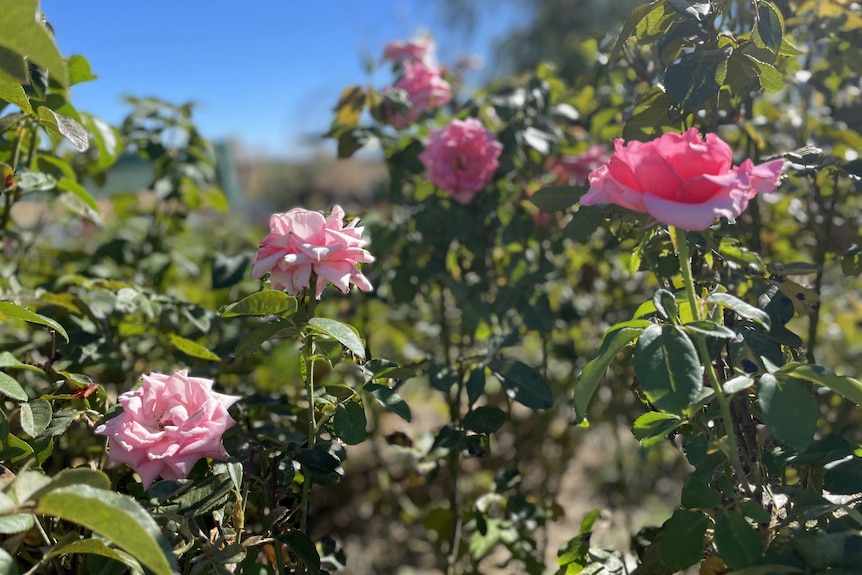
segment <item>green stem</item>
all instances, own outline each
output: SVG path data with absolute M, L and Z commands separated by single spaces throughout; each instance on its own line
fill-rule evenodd
M 700 337 L 694 337 L 698 352 L 707 377 L 714 391 L 715 398 L 718 402 L 722 418 L 724 422 L 727 439 L 728 452 L 727 456 L 746 493 L 750 493 L 749 483 L 740 460 L 740 451 L 736 438 L 734 422 L 730 409 L 729 399 L 724 395 L 722 387 L 711 360 L 705 340 Z M 694 321 L 700 321 L 702 317 L 699 301 L 695 292 L 689 251 L 687 241 L 687 231 L 671 227 L 671 236 L 677 251 L 682 278 Z
M 316 428 L 314 398 L 314 378 L 313 335 L 307 329 L 303 346 L 303 359 L 305 363 L 305 385 L 308 402 L 308 439 L 309 449 L 313 449 L 316 442 Z M 306 532 L 310 503 L 311 482 L 306 469 L 304 473 L 301 507 L 302 511 L 300 527 L 301 531 Z M 316 296 L 317 276 L 312 272 L 310 284 L 306 291 L 307 310 L 309 319 L 314 317 L 317 301 Z

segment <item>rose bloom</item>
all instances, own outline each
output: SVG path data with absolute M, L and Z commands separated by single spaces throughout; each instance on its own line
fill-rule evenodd
M 489 184 L 499 164 L 498 159 L 503 149 L 502 144 L 496 140 L 495 135 L 484 127 L 480 121 L 474 118 L 463 120 L 453 120 L 448 126 L 431 132 L 425 150 L 418 156 L 428 172 L 428 178 L 437 186 L 448 193 L 459 203 L 468 204 L 476 194 Z
M 201 458 L 226 459 L 228 455 L 221 442 L 222 434 L 235 423 L 226 410 L 241 397 L 222 394 L 212 391 L 213 380 L 189 377 L 185 369 L 170 375 L 155 373 L 142 376 L 142 384 L 136 389 L 123 394 L 117 399 L 123 408 L 122 414 L 97 427 L 95 433 L 109 437 L 108 461 L 114 463 L 125 463 L 139 474 L 145 489 L 149 488 L 157 476 L 171 480 L 186 478 L 194 465 Z
M 595 169 L 608 162 L 611 158 L 611 154 L 607 146 L 600 144 L 591 146 L 588 150 L 580 154 L 572 156 L 566 156 L 559 158 L 551 168 L 553 172 L 567 179 L 571 185 L 585 185 L 591 172 Z
M 374 289 L 358 268 L 359 263 L 371 263 L 375 259 L 364 247 L 367 242 L 361 238 L 365 227 L 356 226 L 360 220 L 354 219 L 347 226 L 343 226 L 344 211 L 336 204 L 327 219 L 319 212 L 296 208 L 284 213 L 273 214 L 270 221 L 270 233 L 261 241 L 261 246 L 252 261 L 254 278 L 260 278 L 269 272 L 272 289 L 285 291 L 291 295 L 297 295 L 305 288 L 310 286 L 312 272 L 317 276 L 316 296 L 319 300 L 327 282 L 331 283 L 343 293 L 347 293 L 351 282 L 364 292 Z
M 423 35 L 418 35 L 412 39 L 407 41 L 393 41 L 385 45 L 382 61 L 391 61 L 397 64 L 402 64 L 408 62 L 417 62 L 429 66 L 436 66 L 435 45 L 434 38 L 427 34 Z
M 784 161 L 777 159 L 757 165 L 748 159 L 737 167 L 732 167 L 732 152 L 730 146 L 716 135 L 710 132 L 703 141 L 695 127 L 682 134 L 667 133 L 649 142 L 624 142 L 620 139 L 615 140 L 615 152 L 608 163 L 596 169 L 589 175 L 590 189 L 581 199 L 581 205 L 613 203 L 635 211 L 648 213 L 659 222 L 688 230 L 704 230 L 719 217 L 735 218 L 745 210 L 749 201 L 759 193 L 771 193 L 777 185 Z
M 410 109 L 403 113 L 396 113 L 390 110 L 386 111 L 387 119 L 391 125 L 397 129 L 402 129 L 416 121 L 425 112 L 436 109 L 448 103 L 452 98 L 452 87 L 441 75 L 439 69 L 416 62 L 406 62 L 404 66 L 404 72 L 402 76 L 393 86 L 384 89 L 384 93 L 394 88 L 404 90 L 410 103 Z

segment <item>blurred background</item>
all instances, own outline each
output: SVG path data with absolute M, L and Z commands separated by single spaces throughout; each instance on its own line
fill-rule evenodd
M 158 5 L 97 0 L 77 4 L 61 0 L 43 0 L 42 8 L 53 28 L 62 54 L 85 54 L 98 80 L 76 86 L 72 100 L 77 109 L 93 112 L 115 126 L 132 110 L 124 97 L 151 97 L 177 104 L 194 103 L 194 120 L 203 136 L 216 142 L 223 161 L 222 184 L 230 197 L 260 201 L 259 213 L 299 203 L 310 196 L 363 199 L 385 176 L 385 170 L 373 147 L 364 148 L 355 160 L 335 162 L 335 141 L 323 138 L 342 89 L 350 85 L 369 85 L 379 89 L 392 81 L 391 69 L 380 62 L 385 43 L 429 32 L 436 40 L 438 57 L 443 65 L 466 62 L 461 93 L 469 95 L 476 86 L 533 68 L 542 60 L 557 63 L 563 80 L 569 81 L 590 64 L 581 49 L 584 38 L 612 36 L 637 0 L 351 0 L 325 0 L 318 2 L 264 2 L 241 4 L 225 1 L 173 3 L 168 10 Z M 121 163 L 117 170 L 134 172 L 134 165 Z

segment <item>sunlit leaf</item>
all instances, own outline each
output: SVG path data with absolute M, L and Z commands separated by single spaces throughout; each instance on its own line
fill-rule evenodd
M 35 513 L 43 515 L 54 516 L 80 525 L 104 537 L 129 553 L 144 565 L 158 575 L 170 575 L 177 572 L 177 565 L 170 544 L 162 534 L 154 519 L 131 498 L 111 491 L 94 488 L 88 485 L 74 485 L 48 491 L 38 499 Z

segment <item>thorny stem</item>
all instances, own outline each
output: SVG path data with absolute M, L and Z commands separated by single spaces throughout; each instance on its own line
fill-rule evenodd
M 308 439 L 309 449 L 313 449 L 316 442 L 316 428 L 314 398 L 314 378 L 313 336 L 307 329 L 303 346 L 303 357 L 305 364 L 305 385 L 308 402 Z M 300 527 L 301 531 L 306 532 L 307 522 L 309 512 L 311 483 L 307 470 L 304 470 L 302 498 L 301 504 L 302 510 Z M 309 319 L 314 317 L 317 301 L 316 297 L 318 277 L 312 272 L 310 284 L 306 291 L 307 308 Z
M 711 361 L 705 339 L 696 336 L 694 340 L 707 377 L 714 391 L 715 398 L 718 402 L 726 433 L 728 450 L 727 456 L 741 485 L 747 493 L 751 494 L 749 483 L 740 461 L 740 451 L 736 438 L 734 422 L 731 414 L 729 402 L 722 389 L 721 384 Z M 671 226 L 671 235 L 678 255 L 681 274 L 694 321 L 700 321 L 702 317 L 698 299 L 695 293 L 686 231 Z

